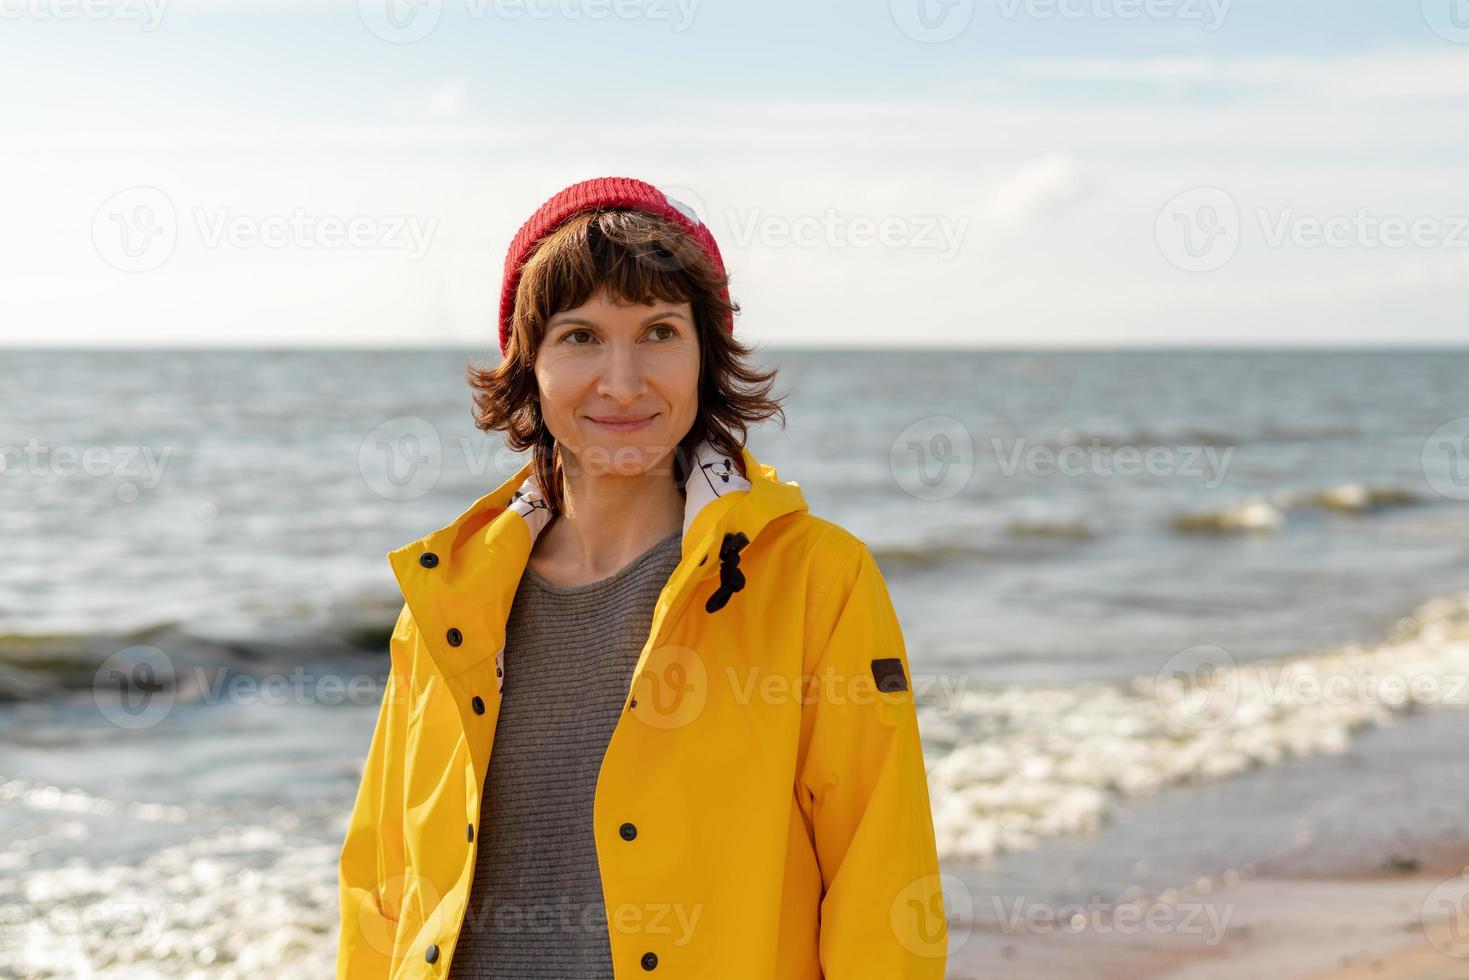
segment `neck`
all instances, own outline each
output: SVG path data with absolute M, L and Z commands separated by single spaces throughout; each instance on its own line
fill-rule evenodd
M 675 485 L 671 457 L 641 474 L 621 475 L 597 471 L 587 472 L 573 460 L 567 460 L 563 489 L 563 509 L 538 538 L 533 552 L 543 561 L 555 563 L 566 574 L 589 578 L 612 574 L 656 543 L 682 530 L 685 513 L 685 497 Z

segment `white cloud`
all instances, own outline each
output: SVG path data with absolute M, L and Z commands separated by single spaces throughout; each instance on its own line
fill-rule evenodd
M 465 101 L 465 85 L 461 82 L 455 81 L 442 84 L 431 93 L 428 99 L 428 114 L 437 118 L 455 118 L 463 112 Z
M 988 197 L 987 212 L 990 218 L 998 223 L 1008 225 L 1039 218 L 1057 218 L 1096 191 L 1071 157 L 1060 152 L 1050 152 L 1010 174 L 993 186 Z
M 564 184 L 590 175 L 629 174 L 696 193 L 718 234 L 728 211 L 789 221 L 832 211 L 845 220 L 973 218 L 953 259 L 919 247 L 734 245 L 721 238 L 745 312 L 740 329 L 761 343 L 847 343 L 1298 342 L 1344 337 L 1445 340 L 1462 303 L 1463 257 L 1450 250 L 1272 250 L 1248 234 L 1235 260 L 1217 272 L 1193 276 L 1167 264 L 1152 236 L 1158 209 L 1181 189 L 1216 185 L 1234 196 L 1249 221 L 1259 207 L 1325 217 L 1364 208 L 1390 215 L 1469 213 L 1459 162 L 1469 150 L 1460 82 L 1469 53 L 1432 48 L 1411 57 L 1401 52 L 1312 60 L 1027 63 L 1010 88 L 978 98 L 951 89 L 949 100 L 771 98 L 663 104 L 646 114 L 610 119 L 573 107 L 551 119 L 499 109 L 492 126 L 471 122 L 469 90 L 457 79 L 423 89 L 372 126 L 136 126 L 134 118 L 106 106 L 0 132 L 0 212 L 8 216 L 0 251 L 8 287 L 0 295 L 0 342 L 307 343 L 490 343 L 503 248 L 531 208 Z M 227 208 L 255 219 L 300 209 L 311 215 L 438 218 L 433 244 L 421 261 L 378 249 L 204 247 L 186 226 L 176 256 L 156 272 L 126 273 L 107 267 L 90 238 L 94 213 L 109 196 L 134 185 L 157 186 L 183 211 Z M 1196 85 L 1229 78 L 1277 88 L 1274 96 L 1226 99 L 1094 98 L 1088 87 L 1109 77 Z M 1042 98 L 1023 82 L 1077 81 L 1078 95 Z
M 389 100 L 387 107 L 390 118 L 404 121 L 404 128 L 422 127 L 418 130 L 424 138 L 436 141 L 447 138 L 457 138 L 466 142 L 484 140 L 488 135 L 473 128 L 466 129 L 456 128 L 446 130 L 446 126 L 463 115 L 467 100 L 467 88 L 462 80 L 446 80 L 427 92 L 418 91 L 410 95 Z M 390 138 L 391 130 L 376 130 L 378 138 Z
M 1209 58 L 1195 57 L 1191 58 L 1092 59 L 1026 59 L 1017 64 L 1016 72 L 1019 77 L 1038 80 L 1082 82 L 1097 81 L 1138 81 L 1156 83 L 1200 82 L 1219 79 L 1222 69 L 1220 63 Z
M 1469 100 L 1469 52 L 1446 44 L 1425 50 L 1421 48 L 1390 49 L 1362 54 L 1321 57 L 1256 57 L 1229 59 L 1203 57 L 1120 59 L 1030 59 L 1019 62 L 1015 71 L 1020 78 L 1036 81 L 1087 83 L 1104 82 L 1148 83 L 1172 91 L 1209 88 L 1250 98 L 1263 88 L 1276 93 L 1370 100 L 1432 98 Z

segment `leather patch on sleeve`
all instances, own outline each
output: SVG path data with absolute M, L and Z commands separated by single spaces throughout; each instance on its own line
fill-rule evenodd
M 882 658 L 871 660 L 871 669 L 879 691 L 886 692 L 908 691 L 908 683 L 900 658 Z

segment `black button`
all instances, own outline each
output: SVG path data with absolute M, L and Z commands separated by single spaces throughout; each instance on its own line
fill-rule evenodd
M 485 708 L 484 702 L 480 696 L 474 696 L 472 699 L 472 707 L 475 713 L 480 715 L 484 714 Z
M 635 698 L 631 699 L 629 707 L 631 708 L 635 708 L 637 704 L 637 700 Z
M 658 956 L 652 951 L 644 953 L 641 959 L 641 964 L 644 970 L 649 971 L 653 970 L 657 966 L 658 960 Z
M 448 644 L 454 647 L 460 646 L 463 638 L 462 634 L 458 628 L 451 627 L 447 632 L 446 636 Z
M 499 677 L 503 676 L 502 668 L 498 667 L 496 669 L 496 676 Z
M 432 552 L 424 552 L 419 557 L 420 564 L 425 568 L 432 568 L 436 567 L 439 561 L 438 556 Z
M 436 962 L 439 954 L 439 950 L 436 944 L 430 944 L 427 948 L 425 954 L 426 961 L 431 964 Z
M 620 828 L 620 832 L 623 839 L 631 841 L 637 836 L 637 830 L 634 824 L 625 821 Z
M 472 843 L 474 839 L 474 828 L 472 823 L 467 825 L 467 840 Z

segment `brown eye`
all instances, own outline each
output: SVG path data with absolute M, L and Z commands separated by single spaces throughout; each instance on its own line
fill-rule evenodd
M 667 331 L 668 333 L 664 336 L 657 338 L 658 339 L 668 340 L 673 339 L 677 336 L 677 329 L 668 324 L 659 324 L 652 327 L 653 331 Z
M 591 332 L 585 329 L 577 329 L 565 334 L 562 341 L 571 341 L 573 337 L 584 336 L 591 339 Z M 580 345 L 575 343 L 572 345 Z

